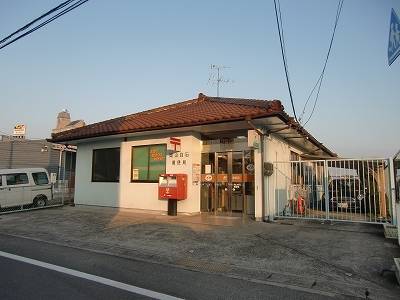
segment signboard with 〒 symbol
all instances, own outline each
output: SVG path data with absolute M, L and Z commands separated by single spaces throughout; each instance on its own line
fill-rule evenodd
M 178 151 L 180 151 L 181 147 L 181 139 L 179 138 L 174 137 L 170 137 L 169 142 L 169 150 L 171 150 L 175 152 Z
M 391 12 L 390 27 L 389 35 L 388 52 L 388 60 L 389 66 L 393 63 L 400 54 L 400 20 L 393 8 Z

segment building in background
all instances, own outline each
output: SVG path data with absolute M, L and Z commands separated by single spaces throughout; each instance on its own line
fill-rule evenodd
M 57 119 L 57 123 L 56 128 L 52 129 L 52 134 L 54 134 L 65 131 L 85 126 L 85 122 L 82 120 L 77 120 L 71 121 L 70 113 L 66 109 L 64 110 L 58 114 Z
M 74 190 L 75 182 L 76 147 L 72 146 L 66 146 L 49 142 L 45 139 L 32 139 L 26 138 L 26 125 L 22 124 L 18 124 L 14 126 L 12 134 L 8 135 L 0 135 L 0 169 L 33 168 L 45 168 L 51 174 L 57 178 L 57 186 L 64 188 L 72 195 Z M 84 126 L 85 122 L 82 120 L 71 121 L 69 111 L 65 110 L 58 114 L 56 128 L 52 130 L 52 133 L 65 131 Z
M 53 144 L 44 139 L 36 140 L 15 138 L 11 136 L 2 135 L 0 138 L 0 169 L 33 168 L 45 168 L 48 172 L 57 174 L 57 180 L 70 181 L 74 178 L 75 170 L 75 164 L 76 156 L 75 149 L 71 148 L 67 148 L 62 145 Z

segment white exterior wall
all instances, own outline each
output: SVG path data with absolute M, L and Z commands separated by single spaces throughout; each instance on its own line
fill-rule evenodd
M 79 144 L 77 153 L 76 164 L 75 194 L 74 201 L 77 204 L 108 206 L 117 207 L 119 204 L 119 183 L 115 182 L 92 182 L 92 157 L 93 149 L 107 148 L 120 147 L 122 140 L 114 140 L 98 142 Z
M 258 222 L 263 220 L 263 188 L 262 181 L 264 177 L 263 173 L 262 158 L 262 153 L 261 149 L 255 149 L 254 152 L 254 168 L 255 166 L 254 175 L 254 188 L 255 214 L 255 218 Z
M 92 143 L 84 143 L 78 145 L 75 197 L 75 204 L 95 205 L 128 208 L 163 211 L 167 211 L 167 200 L 158 200 L 158 183 L 147 183 L 131 182 L 131 167 L 132 147 L 135 146 L 159 144 L 168 144 L 170 135 L 162 137 L 152 138 L 139 137 L 141 138 L 130 138 L 126 141 L 116 140 L 106 142 Z M 200 181 L 198 184 L 192 183 L 192 167 L 194 163 L 201 164 L 201 143 L 200 139 L 192 135 L 183 135 L 185 136 L 173 135 L 181 139 L 181 152 L 184 157 L 167 156 L 166 163 L 166 173 L 182 173 L 188 175 L 188 196 L 186 200 L 178 201 L 178 212 L 187 212 L 189 213 L 200 212 Z M 120 147 L 120 179 L 119 183 L 98 182 L 91 182 L 92 164 L 92 157 L 93 149 L 106 148 L 112 147 Z M 180 160 L 181 164 L 177 164 L 177 160 Z M 185 159 L 186 165 L 181 163 Z M 171 164 L 175 159 L 175 165 Z
M 169 144 L 169 136 L 155 139 L 144 139 L 142 138 L 128 141 L 123 143 L 121 150 L 120 190 L 120 207 L 163 211 L 167 211 L 167 200 L 158 200 L 158 183 L 131 183 L 131 163 L 132 147 L 136 146 L 158 144 Z M 192 183 L 192 167 L 194 163 L 201 164 L 201 140 L 191 135 L 183 136 L 173 136 L 181 139 L 181 152 L 183 156 L 182 158 L 178 152 L 178 157 L 167 155 L 166 166 L 166 173 L 180 173 L 188 175 L 188 196 L 186 200 L 178 201 L 178 212 L 186 212 L 191 213 L 196 212 L 200 212 L 200 181 L 197 185 Z M 177 165 L 177 160 L 181 160 L 181 164 Z M 185 165 L 182 164 L 182 160 L 186 161 Z M 175 165 L 171 164 L 175 159 Z M 189 157 L 184 156 L 188 153 Z
M 125 141 L 121 139 L 106 140 L 99 142 L 82 143 L 78 144 L 76 171 L 75 204 L 79 204 L 129 208 L 162 211 L 167 211 L 167 200 L 158 200 L 158 183 L 147 183 L 131 182 L 131 158 L 133 146 L 160 144 L 169 144 L 170 136 L 132 137 Z M 275 182 L 275 174 L 269 177 L 263 176 L 262 155 L 264 162 L 290 161 L 290 151 L 302 152 L 293 148 L 286 142 L 274 136 L 270 137 L 264 137 L 264 153 L 258 149 L 254 149 L 255 171 L 255 216 L 257 220 L 262 220 L 263 202 L 266 216 L 272 219 L 275 214 L 275 200 L 276 194 L 275 187 L 284 186 L 284 183 Z M 200 183 L 193 183 L 192 172 L 193 164 L 201 164 L 202 142 L 197 134 L 186 133 L 188 134 L 172 135 L 181 139 L 183 157 L 178 157 L 167 155 L 166 164 L 166 173 L 182 173 L 188 175 L 188 196 L 186 200 L 178 201 L 178 212 L 195 213 L 200 212 Z M 92 154 L 94 149 L 108 148 L 120 147 L 121 151 L 120 166 L 120 183 L 106 182 L 91 182 L 92 168 Z M 203 147 L 215 147 L 215 144 Z M 177 160 L 181 160 L 181 164 L 177 165 Z M 243 140 L 243 148 L 247 146 Z M 186 164 L 182 164 L 182 160 L 186 160 Z M 264 193 L 262 184 L 264 179 Z M 189 156 L 185 157 L 188 152 Z
M 284 177 L 286 176 L 277 176 L 275 168 L 273 175 L 268 177 L 264 177 L 264 184 L 265 188 L 264 192 L 265 206 L 265 213 L 268 218 L 272 220 L 275 214 L 276 206 L 276 200 L 277 193 L 286 193 L 287 182 L 285 182 Z M 264 162 L 290 162 L 290 155 L 291 151 L 301 154 L 302 152 L 292 147 L 288 143 L 281 139 L 275 136 L 268 137 L 264 137 L 265 144 L 264 151 Z M 288 175 L 290 179 L 290 167 L 288 163 Z

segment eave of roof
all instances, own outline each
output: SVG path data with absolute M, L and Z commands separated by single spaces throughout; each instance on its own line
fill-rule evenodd
M 49 141 L 57 143 L 74 141 L 91 138 L 132 133 L 146 132 L 150 131 L 177 128 L 214 124 L 277 116 L 280 119 L 291 128 L 295 129 L 298 133 L 311 142 L 324 152 L 333 157 L 338 156 L 319 142 L 299 124 L 284 111 L 284 107 L 279 100 L 272 100 L 272 101 L 253 99 L 210 97 L 204 95 L 200 93 L 197 98 L 141 112 L 96 123 L 54 134 Z
M 177 128 L 185 126 L 191 126 L 209 124 L 231 121 L 241 120 L 249 116 L 254 118 L 268 115 L 274 113 L 283 111 L 283 107 L 279 100 L 270 101 L 251 99 L 221 98 L 213 97 L 208 97 L 200 93 L 198 98 L 149 110 L 88 125 L 75 129 L 53 134 L 52 141 L 57 142 L 62 142 L 93 137 L 145 131 L 158 129 Z

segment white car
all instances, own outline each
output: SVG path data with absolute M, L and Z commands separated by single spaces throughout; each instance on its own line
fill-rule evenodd
M 0 208 L 4 208 L 27 205 L 31 204 L 35 207 L 42 207 L 47 205 L 48 201 L 52 200 L 52 186 L 49 180 L 48 172 L 43 168 L 27 168 L 23 169 L 4 169 L 0 170 Z

